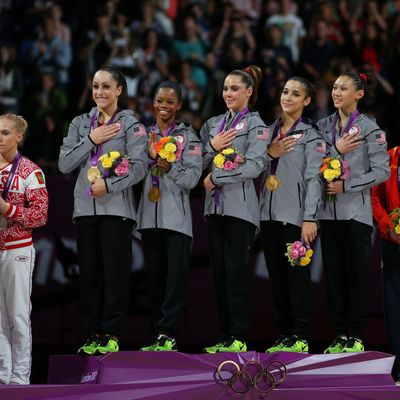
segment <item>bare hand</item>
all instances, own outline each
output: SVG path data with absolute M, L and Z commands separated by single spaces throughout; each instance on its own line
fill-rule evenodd
M 281 139 L 278 135 L 271 143 L 268 147 L 267 151 L 269 155 L 275 158 L 278 158 L 287 154 L 293 150 L 297 142 L 297 139 L 292 136 L 288 136 Z
M 164 173 L 167 173 L 171 168 L 171 163 L 166 160 L 161 158 L 162 157 L 158 157 L 157 160 L 157 167 L 161 169 Z
M 306 244 L 310 246 L 317 236 L 317 224 L 316 222 L 308 221 L 304 221 L 302 225 L 301 237 L 302 239 Z
M 91 131 L 89 135 L 92 141 L 97 145 L 101 144 L 111 139 L 117 135 L 117 134 L 121 129 L 121 125 L 118 123 L 112 123 L 114 124 L 107 125 L 103 125 Z
M 91 196 L 94 197 L 99 197 L 103 196 L 107 194 L 107 190 L 106 185 L 104 179 L 98 178 L 99 179 L 95 179 L 91 186 Z
M 215 189 L 215 185 L 212 183 L 211 178 L 211 173 L 209 173 L 204 180 L 203 184 L 205 188 L 207 191 L 211 191 Z
M 230 130 L 222 132 L 218 134 L 211 140 L 211 144 L 213 148 L 217 151 L 220 151 L 231 146 L 236 135 L 236 130 L 234 129 L 230 129 Z
M 5 202 L 5 201 L 0 195 L 0 214 L 2 215 L 6 213 L 10 205 L 9 203 Z
M 344 135 L 339 138 L 336 142 L 336 147 L 340 154 L 345 154 L 350 152 L 358 148 L 362 143 L 362 137 L 358 134 L 353 134 L 345 133 Z
M 400 244 L 400 235 L 399 235 L 392 231 L 389 231 L 388 235 L 390 235 L 388 236 L 398 244 Z
M 156 132 L 150 132 L 148 142 L 148 148 L 149 154 L 152 159 L 156 159 L 157 154 L 156 149 L 156 143 L 157 141 Z
M 338 180 L 336 181 L 327 183 L 325 187 L 326 193 L 330 195 L 334 195 L 344 193 L 343 188 L 344 183 L 342 180 Z

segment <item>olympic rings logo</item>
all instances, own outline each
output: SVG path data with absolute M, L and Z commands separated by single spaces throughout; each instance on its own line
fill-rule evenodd
M 265 367 L 260 363 L 256 361 L 248 361 L 241 365 L 231 360 L 227 360 L 220 363 L 214 375 L 215 380 L 219 383 L 226 384 L 236 393 L 244 393 L 253 388 L 257 390 L 262 395 L 269 393 L 271 391 L 277 386 L 284 382 L 287 376 L 287 368 L 281 361 L 272 361 Z

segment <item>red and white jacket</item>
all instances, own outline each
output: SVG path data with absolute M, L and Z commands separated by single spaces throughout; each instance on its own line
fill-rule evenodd
M 10 205 L 4 216 L 7 220 L 7 227 L 0 231 L 0 251 L 24 247 L 28 246 L 32 244 L 32 229 L 45 225 L 47 221 L 48 203 L 48 193 L 46 189 L 44 175 L 41 169 L 34 163 L 25 157 L 21 157 L 20 161 L 13 180 L 10 186 L 6 201 Z M 2 193 L 13 163 L 11 163 L 0 169 L 0 193 Z

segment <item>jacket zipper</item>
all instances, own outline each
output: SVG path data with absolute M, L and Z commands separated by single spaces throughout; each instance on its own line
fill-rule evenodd
M 96 206 L 95 198 L 93 198 L 93 205 L 94 211 L 94 215 L 97 215 Z
M 302 207 L 301 199 L 300 190 L 300 183 L 297 183 L 298 191 L 298 196 L 300 210 Z
M 246 201 L 246 197 L 245 186 L 245 182 L 242 182 L 243 197 L 244 201 Z
M 184 215 L 186 215 L 184 203 L 183 193 L 182 191 L 180 192 L 181 196 L 181 202 L 183 210 Z

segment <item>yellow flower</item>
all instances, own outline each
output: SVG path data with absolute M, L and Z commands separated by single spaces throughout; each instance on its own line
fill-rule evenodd
M 113 163 L 113 159 L 112 161 L 111 157 L 106 157 L 108 158 L 103 159 L 101 163 L 104 168 L 108 168 L 112 167 Z
M 225 157 L 221 154 L 219 154 L 214 157 L 214 163 L 218 168 L 222 168 L 225 161 Z
M 117 151 L 110 151 L 110 157 L 113 161 L 117 159 L 119 156 L 120 158 L 120 153 Z
M 333 169 L 340 169 L 341 165 L 340 161 L 336 159 L 332 160 L 330 164 Z
M 330 182 L 334 180 L 337 177 L 334 170 L 330 169 L 328 169 L 323 172 L 323 174 L 324 178 L 328 181 Z
M 300 264 L 301 266 L 305 266 L 309 264 L 311 262 L 311 258 L 304 256 L 300 259 Z
M 176 150 L 176 145 L 173 143 L 170 142 L 165 145 L 164 149 L 169 152 L 175 152 Z
M 100 162 L 107 158 L 108 158 L 108 154 L 106 153 L 105 153 L 99 157 L 99 160 Z
M 400 224 L 399 224 L 395 226 L 395 233 L 398 235 L 400 235 Z
M 160 157 L 164 159 L 168 159 L 167 158 L 169 154 L 169 152 L 164 149 L 161 149 L 159 153 Z
M 312 249 L 308 249 L 306 252 L 305 257 L 311 258 L 313 254 L 313 250 Z
M 167 161 L 171 163 L 175 161 L 176 159 L 176 157 L 174 153 L 172 152 L 170 152 L 167 157 L 167 159 L 166 157 Z
M 222 150 L 222 154 L 227 155 L 235 153 L 233 152 L 235 151 L 231 148 L 227 148 L 227 149 Z

